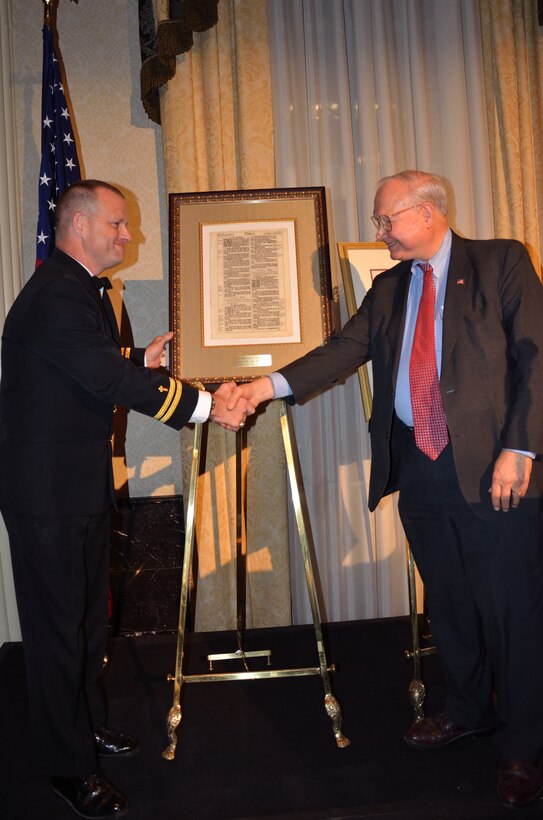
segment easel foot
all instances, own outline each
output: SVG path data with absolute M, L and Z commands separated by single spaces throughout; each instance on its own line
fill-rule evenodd
M 182 716 L 180 705 L 174 705 L 169 712 L 167 720 L 167 732 L 170 739 L 170 743 L 166 749 L 162 754 L 162 757 L 167 760 L 173 760 L 175 757 L 176 748 L 178 740 L 177 733 L 177 729 L 181 722 Z
M 411 681 L 408 689 L 409 695 L 415 718 L 414 723 L 420 723 L 424 718 L 424 712 L 423 705 L 426 694 L 426 688 L 422 680 L 414 678 Z
M 344 748 L 350 745 L 351 741 L 341 733 L 342 714 L 341 708 L 335 697 L 331 694 L 327 694 L 325 697 L 325 709 L 333 724 L 333 731 L 337 746 L 340 748 Z

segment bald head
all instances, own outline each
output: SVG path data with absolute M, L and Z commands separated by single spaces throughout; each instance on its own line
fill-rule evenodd
M 63 193 L 58 202 L 55 215 L 56 229 L 55 243 L 58 248 L 80 262 L 95 275 L 99 275 L 102 271 L 120 264 L 124 259 L 126 243 L 131 239 L 127 226 L 127 215 L 125 198 L 119 190 L 108 183 L 97 180 L 85 180 L 73 184 Z
M 108 190 L 124 200 L 123 194 L 115 187 L 106 182 L 91 179 L 78 181 L 65 190 L 58 200 L 55 212 L 55 228 L 56 246 L 63 240 L 66 235 L 73 216 L 78 211 L 92 213 L 97 209 L 99 201 L 99 191 Z

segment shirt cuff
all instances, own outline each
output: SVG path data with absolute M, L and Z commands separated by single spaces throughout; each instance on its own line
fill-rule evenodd
M 293 395 L 291 387 L 285 377 L 280 372 L 274 372 L 268 375 L 268 376 L 272 382 L 274 390 L 274 399 L 281 399 Z
M 528 457 L 532 459 L 532 460 L 536 458 L 536 454 L 528 451 L 519 450 L 512 448 L 504 448 L 504 450 L 505 450 L 523 455 Z
M 210 392 L 200 390 L 199 392 L 197 404 L 189 421 L 192 423 L 202 423 L 208 420 L 211 412 L 212 400 L 212 396 Z

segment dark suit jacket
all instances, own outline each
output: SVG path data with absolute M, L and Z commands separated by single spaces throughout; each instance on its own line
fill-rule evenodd
M 490 510 L 489 495 L 493 462 L 503 446 L 543 454 L 543 287 L 522 244 L 513 240 L 467 240 L 453 234 L 443 319 L 443 341 L 440 386 L 460 486 L 467 501 Z M 372 359 L 374 395 L 370 430 L 372 450 L 369 507 L 374 510 L 383 495 L 397 488 L 393 442 L 394 400 L 412 262 L 404 261 L 378 276 L 355 316 L 324 346 L 315 350 L 280 370 L 291 386 L 296 401 L 301 401 L 366 361 Z M 528 495 L 542 494 L 541 477 L 538 470 L 534 470 Z
M 6 319 L 2 341 L 2 379 L 0 389 L 0 508 L 11 512 L 56 516 L 97 514 L 108 509 L 113 498 L 110 443 L 114 405 L 119 404 L 156 418 L 178 430 L 190 419 L 197 402 L 198 390 L 171 379 L 165 372 L 143 368 L 143 350 L 132 351 L 129 359 L 121 352 L 115 318 L 108 311 L 89 273 L 76 260 L 57 250 L 36 271 L 16 299 Z

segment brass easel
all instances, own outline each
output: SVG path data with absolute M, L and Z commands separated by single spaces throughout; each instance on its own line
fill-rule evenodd
M 190 572 L 194 542 L 196 490 L 200 464 L 202 433 L 201 424 L 195 425 L 187 515 L 178 630 L 175 675 L 167 677 L 174 682 L 173 704 L 167 718 L 167 730 L 170 743 L 162 755 L 167 760 L 174 760 L 178 738 L 176 733 L 182 718 L 180 701 L 182 684 L 194 682 L 212 682 L 320 675 L 324 689 L 324 708 L 332 722 L 334 738 L 339 749 L 348 746 L 350 742 L 341 732 L 342 715 L 340 705 L 332 693 L 329 672 L 334 670 L 334 665 L 328 666 L 324 646 L 310 551 L 310 529 L 305 496 L 294 436 L 286 402 L 280 401 L 281 426 L 291 492 L 296 518 L 312 615 L 319 662 L 319 666 L 282 669 L 251 671 L 247 663 L 248 657 L 267 657 L 268 667 L 271 663 L 271 650 L 243 651 L 243 634 L 245 626 L 245 570 L 246 548 L 245 515 L 245 472 L 243 468 L 244 430 L 240 430 L 236 435 L 236 538 L 237 576 L 237 648 L 235 652 L 209 655 L 210 672 L 206 674 L 183 675 L 184 643 Z M 214 661 L 238 659 L 243 663 L 244 671 L 220 673 L 212 671 Z

